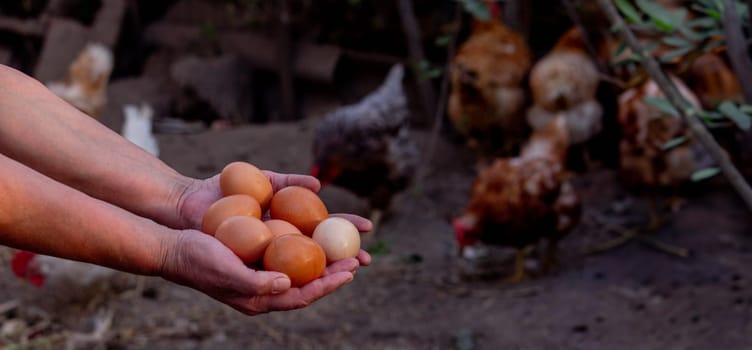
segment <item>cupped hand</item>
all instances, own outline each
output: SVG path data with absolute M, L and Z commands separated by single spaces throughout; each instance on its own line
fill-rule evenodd
M 182 225 L 175 228 L 182 229 L 195 229 L 200 230 L 203 216 L 210 205 L 222 197 L 219 181 L 219 174 L 204 180 L 195 180 L 189 188 L 185 190 L 184 194 L 178 204 L 178 211 Z M 284 174 L 271 171 L 262 171 L 269 177 L 274 193 L 288 186 L 299 186 L 307 188 L 315 192 L 319 191 L 321 187 L 320 182 L 314 177 L 306 175 L 292 174 Z M 372 230 L 372 223 L 368 220 L 359 216 L 350 214 L 332 214 L 329 216 L 335 216 L 344 218 L 352 222 L 360 232 L 368 232 Z M 370 264 L 371 258 L 369 254 L 362 250 L 358 254 L 357 259 L 362 266 L 366 266 Z
M 162 277 L 173 282 L 193 288 L 245 314 L 254 315 L 274 311 L 280 311 L 302 308 L 331 293 L 341 286 L 352 281 L 354 274 L 360 263 L 357 259 L 344 259 L 328 266 L 323 276 L 299 288 L 291 288 L 289 279 L 286 275 L 276 272 L 254 270 L 246 266 L 227 248 L 211 236 L 196 230 L 182 230 L 167 243 L 160 272 Z
M 219 181 L 220 174 L 218 174 L 210 178 L 203 180 L 196 180 L 186 189 L 177 204 L 178 205 L 177 212 L 180 218 L 179 221 L 183 224 L 177 229 L 200 229 L 203 216 L 209 206 L 222 197 Z M 318 180 L 312 176 L 293 174 L 283 174 L 270 171 L 263 171 L 267 176 L 272 184 L 273 191 L 276 192 L 285 187 L 292 186 L 299 186 L 307 188 L 315 192 L 319 192 L 320 184 Z

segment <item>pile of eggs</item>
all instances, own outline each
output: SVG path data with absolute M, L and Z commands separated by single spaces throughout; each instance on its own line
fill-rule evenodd
M 275 193 L 267 176 L 253 165 L 245 162 L 234 162 L 227 165 L 220 174 L 220 186 L 223 197 L 212 204 L 203 216 L 202 231 L 213 236 L 225 245 L 246 264 L 261 266 L 266 270 L 284 273 L 290 278 L 293 287 L 299 287 L 322 276 L 327 265 L 342 259 L 355 257 L 360 249 L 360 236 L 356 227 L 347 220 L 335 217 L 328 218 L 328 210 L 316 193 L 304 187 L 292 186 L 284 188 Z M 268 211 L 271 220 L 262 221 L 263 214 Z

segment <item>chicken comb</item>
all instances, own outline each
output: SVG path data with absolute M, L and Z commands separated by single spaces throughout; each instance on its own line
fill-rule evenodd
M 11 269 L 16 276 L 20 278 L 26 279 L 33 285 L 38 287 L 43 285 L 44 281 L 44 276 L 37 272 L 32 272 L 30 268 L 31 262 L 36 256 L 37 254 L 27 251 L 17 251 L 11 259 Z

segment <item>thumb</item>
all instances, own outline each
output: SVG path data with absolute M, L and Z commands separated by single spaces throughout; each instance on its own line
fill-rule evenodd
M 288 290 L 291 286 L 291 282 L 288 276 L 282 273 L 269 271 L 259 271 L 248 269 L 244 275 L 243 274 L 242 285 L 237 289 L 248 296 L 267 295 L 279 294 Z

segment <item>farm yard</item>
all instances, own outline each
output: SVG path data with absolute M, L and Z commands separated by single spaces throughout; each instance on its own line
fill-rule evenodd
M 453 79 L 448 79 L 442 94 L 445 71 L 472 33 L 470 27 L 484 1 L 408 1 L 290 2 L 181 0 L 159 2 L 108 0 L 30 0 L 18 5 L 0 5 L 0 61 L 46 83 L 64 78 L 70 64 L 89 41 L 96 39 L 112 49 L 114 64 L 106 89 L 106 102 L 97 120 L 121 134 L 126 120 L 124 106 L 148 104 L 153 111 L 152 128 L 159 159 L 182 174 L 202 180 L 214 176 L 232 161 L 244 161 L 280 173 L 308 174 L 316 159 L 313 148 L 319 127 L 329 113 L 358 102 L 381 85 L 393 64 L 405 64 L 404 94 L 409 115 L 409 137 L 418 152 L 415 177 L 409 186 L 395 193 L 375 232 L 363 237 L 363 248 L 371 253 L 372 265 L 359 268 L 353 281 L 303 309 L 247 316 L 195 290 L 163 279 L 117 272 L 87 289 L 61 283 L 38 287 L 14 275 L 10 265 L 16 250 L 0 246 L 0 318 L 0 349 L 647 349 L 752 349 L 752 228 L 747 204 L 723 174 L 697 180 L 681 190 L 677 200 L 669 190 L 654 193 L 661 224 L 646 230 L 653 207 L 646 194 L 624 179 L 622 131 L 617 93 L 630 88 L 600 76 L 594 100 L 602 105 L 602 126 L 586 142 L 569 148 L 562 182 L 570 183 L 582 206 L 578 221 L 558 242 L 556 265 L 547 270 L 544 239 L 524 247 L 526 279 L 510 281 L 515 269 L 515 246 L 487 244 L 459 255 L 455 219 L 465 214 L 473 187 L 486 165 L 478 160 L 511 156 L 478 150 L 489 146 L 480 139 L 470 143 L 452 118 Z M 540 61 L 572 23 L 563 6 L 541 6 L 542 1 L 531 1 L 529 10 L 514 8 L 524 2 L 507 0 L 501 3 L 505 20 L 514 9 L 528 44 L 532 63 Z M 371 218 L 371 202 L 335 182 L 318 192 L 330 213 L 350 213 Z M 743 173 L 748 145 L 739 121 L 728 122 L 719 111 L 714 120 L 725 126 L 711 130 Z M 423 63 L 410 65 L 415 58 L 405 17 L 419 27 Z M 279 51 L 292 50 L 290 65 L 280 64 Z M 280 12 L 291 14 L 291 25 L 279 24 Z M 584 16 L 594 10 L 575 1 L 578 11 Z M 436 38 L 453 41 L 457 44 L 436 45 Z M 404 3 L 412 3 L 411 16 L 405 15 Z M 531 89 L 526 73 L 520 88 Z M 744 102 L 731 99 L 744 113 Z M 691 0 L 676 6 L 692 9 Z M 551 30 L 541 30 L 540 23 L 549 23 Z M 664 63 L 666 72 L 676 63 Z M 482 70 L 466 76 L 484 76 Z

